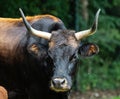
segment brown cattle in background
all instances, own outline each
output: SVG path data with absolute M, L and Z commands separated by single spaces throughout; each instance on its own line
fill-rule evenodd
M 4 87 L 0 86 L 0 99 L 8 99 L 8 95 L 7 91 Z

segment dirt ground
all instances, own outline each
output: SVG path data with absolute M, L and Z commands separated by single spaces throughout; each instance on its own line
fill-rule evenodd
M 71 93 L 69 99 L 111 99 L 112 97 L 115 97 L 115 96 L 120 97 L 120 90 L 115 90 L 115 91 L 87 91 L 87 92 L 81 93 L 81 92 L 75 92 L 73 91 Z M 118 99 L 118 98 L 117 98 Z M 120 99 L 120 98 L 119 99 Z

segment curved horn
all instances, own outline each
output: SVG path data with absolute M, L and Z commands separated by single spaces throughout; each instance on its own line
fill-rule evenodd
M 49 40 L 51 36 L 51 34 L 47 32 L 41 31 L 39 31 L 33 28 L 32 27 L 28 22 L 25 17 L 23 12 L 21 8 L 19 8 L 21 16 L 22 16 L 23 21 L 25 25 L 28 30 L 29 31 L 33 34 L 39 37 Z
M 75 33 L 75 38 L 76 36 L 77 40 L 79 40 L 86 37 L 95 33 L 97 29 L 98 21 L 99 14 L 101 9 L 99 9 L 96 14 L 95 19 L 91 28 L 87 30 L 82 31 Z

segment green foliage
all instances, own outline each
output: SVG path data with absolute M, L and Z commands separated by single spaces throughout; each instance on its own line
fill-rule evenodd
M 86 40 L 83 41 L 93 42 L 97 44 L 99 46 L 100 50 L 99 54 L 91 58 L 88 58 L 80 59 L 81 61 L 79 65 L 79 69 L 77 77 L 77 85 L 78 89 L 82 91 L 94 89 L 100 89 L 104 90 L 109 89 L 119 89 L 120 87 L 120 60 L 119 62 L 120 56 L 120 18 L 111 16 L 106 14 L 106 12 L 105 12 L 107 7 L 112 7 L 112 4 L 109 4 L 110 3 L 106 1 L 108 0 L 104 0 L 108 4 L 104 4 L 99 18 L 98 31 L 94 36 L 92 36 Z M 99 7 L 102 3 L 103 2 L 99 2 L 94 0 L 90 3 L 93 4 L 93 8 Z M 91 15 L 95 13 L 93 12 L 92 12 Z M 91 23 L 91 20 L 90 21 Z
M 108 89 L 115 89 L 120 88 L 120 75 L 119 77 L 120 73 L 120 62 L 118 61 L 114 61 L 113 63 L 111 59 L 111 61 L 106 59 L 105 60 L 103 59 L 99 56 L 96 56 L 93 58 L 94 57 L 90 58 L 86 58 L 82 60 L 81 68 L 80 66 L 79 69 L 77 82 L 78 86 L 77 84 L 78 89 L 82 91 L 97 89 L 107 90 Z M 99 62 L 97 61 L 98 59 L 99 61 Z M 98 64 L 100 65 L 97 65 Z
M 116 96 L 111 98 L 112 99 L 120 99 L 119 95 L 118 97 Z
M 0 2 L 0 6 L 1 4 L 0 9 L 2 9 L 2 11 L 0 13 L 1 16 L 4 17 L 20 17 L 19 10 L 19 8 L 22 8 L 27 15 L 29 12 L 30 15 L 39 14 L 40 13 L 39 4 L 40 1 L 36 0 L 33 1 L 35 2 L 31 2 L 26 0 L 2 0 L 2 2 Z
M 91 26 L 96 12 L 101 7 L 101 11 L 99 19 L 98 30 L 95 35 L 94 35 L 83 40 L 83 42 L 91 42 L 95 43 L 99 46 L 100 50 L 99 54 L 88 58 L 80 57 L 79 68 L 76 78 L 76 85 L 73 86 L 79 90 L 84 91 L 94 89 L 100 89 L 104 90 L 109 89 L 119 89 L 120 87 L 120 36 L 120 8 L 120 0 L 94 0 L 88 1 L 89 4 L 88 9 L 89 19 L 88 23 L 84 21 L 84 17 L 80 14 L 82 13 L 80 0 L 78 0 L 79 4 L 77 9 L 79 13 L 75 12 L 75 0 L 36 0 L 32 1 L 28 0 L 1 0 L 0 5 L 0 10 L 1 8 L 0 15 L 2 17 L 20 17 L 19 11 L 19 7 L 22 8 L 26 15 L 48 14 L 51 14 L 56 16 L 63 20 L 63 21 L 66 25 L 69 28 L 74 29 L 75 22 L 76 22 L 80 30 L 84 29 Z M 76 15 L 78 19 L 76 19 L 75 15 Z M 115 99 L 119 99 L 117 98 L 112 98 Z
M 120 0 L 113 0 L 113 5 L 115 6 L 119 6 L 120 4 Z

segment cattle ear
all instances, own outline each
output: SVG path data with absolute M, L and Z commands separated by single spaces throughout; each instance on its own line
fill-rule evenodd
M 39 51 L 39 46 L 38 48 L 37 44 L 33 44 L 29 46 L 28 45 L 28 49 L 27 47 L 29 53 L 33 54 L 34 55 L 38 55 Z
M 80 46 L 79 50 L 79 54 L 83 56 L 91 56 L 98 53 L 99 51 L 99 47 L 97 45 L 90 43 L 86 43 L 88 44 L 82 44 L 84 45 Z
M 44 46 L 37 44 L 34 43 L 34 44 L 29 45 L 27 48 L 27 49 L 30 54 L 31 55 L 32 55 L 37 58 L 40 59 L 46 58 L 47 54 L 46 48 Z

